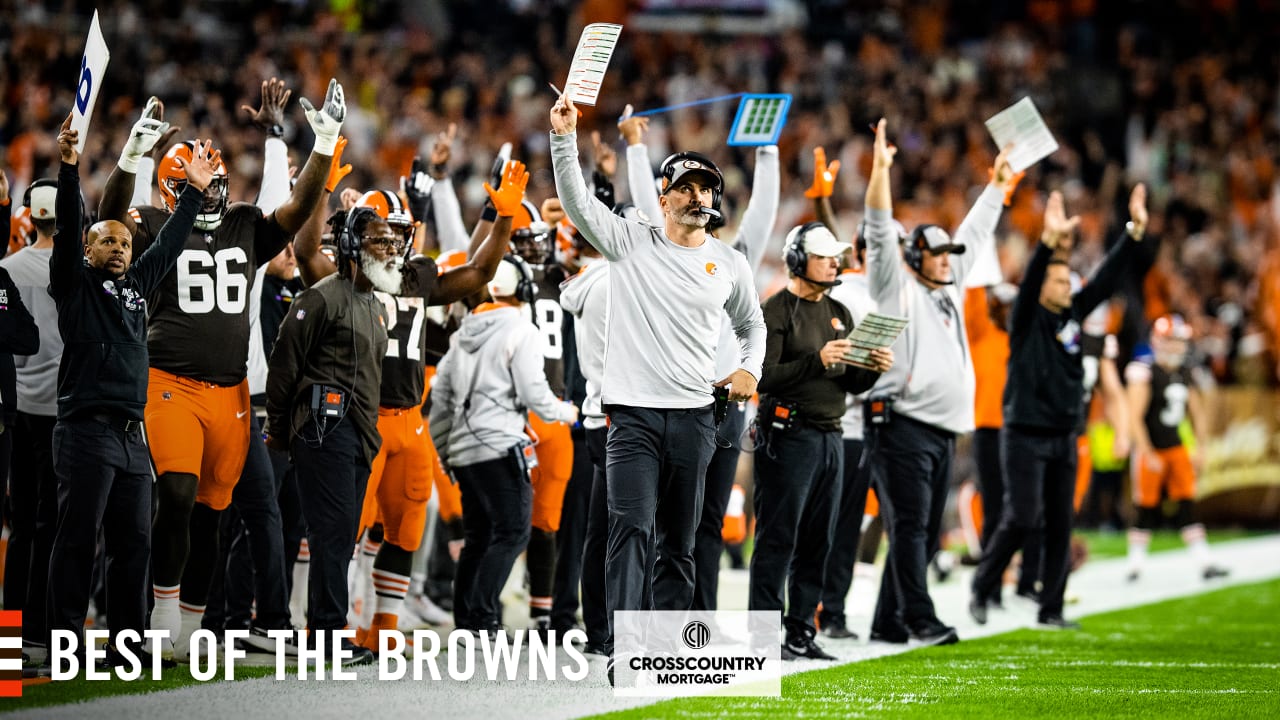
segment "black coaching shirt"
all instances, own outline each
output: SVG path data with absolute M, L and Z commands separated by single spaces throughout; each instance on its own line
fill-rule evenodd
M 147 341 L 151 367 L 188 378 L 228 386 L 240 383 L 246 377 L 250 325 L 248 297 L 256 268 L 279 254 L 291 237 L 276 223 L 267 219 L 259 208 L 245 202 L 231 204 L 217 229 L 210 231 L 195 229 L 189 234 L 175 268 L 147 299 L 150 306 Z M 146 250 L 168 218 L 170 213 L 155 207 L 136 208 L 135 255 Z

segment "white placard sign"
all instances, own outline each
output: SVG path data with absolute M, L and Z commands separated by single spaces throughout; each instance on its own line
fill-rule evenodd
M 1011 143 L 1015 144 L 1008 160 L 1014 172 L 1021 172 L 1058 149 L 1058 144 L 1047 127 L 1031 99 L 1025 96 L 1023 99 L 988 119 L 985 123 L 997 146 L 1002 148 Z
M 595 106 L 603 79 L 623 26 L 617 24 L 595 23 L 586 26 L 581 35 L 569 71 L 566 88 L 570 98 L 574 103 Z
M 83 151 L 87 137 L 87 131 L 100 87 L 109 59 L 110 55 L 100 28 L 98 14 L 96 9 L 92 20 L 81 65 L 75 96 L 71 129 L 80 132 L 76 148 L 77 152 Z

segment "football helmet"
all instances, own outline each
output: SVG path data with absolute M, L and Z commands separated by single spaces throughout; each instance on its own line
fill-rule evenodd
M 545 266 L 555 263 L 555 242 L 550 225 L 543 221 L 537 208 L 526 199 L 522 201 L 520 210 L 517 211 L 513 219 L 511 244 L 515 253 L 531 266 Z
M 195 145 L 195 141 L 185 141 L 173 145 L 165 154 L 157 165 L 156 178 L 164 205 L 171 213 L 175 208 L 178 195 L 184 190 L 187 180 L 185 171 L 178 161 L 181 157 L 185 164 L 191 161 Z M 228 173 L 225 163 L 220 159 L 214 170 L 214 176 L 204 194 L 204 202 L 197 214 L 194 225 L 198 229 L 205 231 L 215 230 L 219 225 L 228 208 Z
M 408 207 L 394 191 L 374 190 L 366 193 L 357 201 L 354 207 L 366 207 L 375 211 L 379 216 L 385 220 L 392 229 L 404 235 L 406 255 L 412 251 L 416 223 L 411 212 Z

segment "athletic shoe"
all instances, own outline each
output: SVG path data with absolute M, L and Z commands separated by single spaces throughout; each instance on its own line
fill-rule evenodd
M 873 628 L 870 633 L 870 641 L 891 644 L 905 644 L 909 641 L 910 637 L 906 630 L 879 631 Z
M 418 617 L 428 624 L 434 626 L 439 626 L 452 623 L 453 619 L 450 613 L 424 594 L 415 592 L 409 595 L 406 600 L 407 607 Z
M 927 646 L 956 644 L 959 640 L 955 628 L 945 625 L 935 619 L 918 622 L 911 629 L 910 634 L 912 638 Z
M 1038 590 L 1019 590 L 1016 594 L 1017 597 L 1032 603 L 1039 605 L 1041 601 L 1041 596 Z
M 342 667 L 349 667 L 366 665 L 370 665 L 374 663 L 376 659 L 375 653 L 367 648 L 355 644 L 345 638 L 342 642 L 342 650 L 350 652 L 350 657 L 346 658 L 342 663 Z
M 1081 626 L 1078 622 L 1067 620 L 1060 615 L 1045 616 L 1038 619 L 1037 626 L 1042 629 L 1053 630 L 1080 630 Z
M 987 603 L 981 600 L 976 596 L 972 596 L 969 605 L 969 612 L 974 621 L 980 625 L 986 625 L 988 618 L 988 612 Z
M 936 582 L 941 584 L 946 582 L 954 570 L 957 563 L 954 554 L 949 551 L 941 550 L 934 555 L 931 562 L 931 566 L 935 572 Z
M 821 633 L 826 637 L 830 639 L 845 639 L 858 640 L 858 635 L 849 629 L 844 621 L 840 619 L 830 619 L 822 624 Z
M 602 643 L 596 643 L 588 641 L 583 647 L 581 652 L 585 655 L 593 655 L 603 657 L 609 657 L 609 649 Z
M 249 636 L 245 638 L 236 640 L 237 647 L 251 654 L 275 654 L 277 647 L 277 639 L 269 636 L 267 628 L 251 627 L 249 631 Z M 291 628 L 283 628 L 290 631 L 290 635 L 278 641 L 284 643 L 285 655 L 289 657 L 296 657 L 298 650 L 295 631 Z
M 1202 573 L 1203 579 L 1207 581 L 1215 579 L 1229 576 L 1230 572 L 1229 570 L 1223 567 L 1215 565 L 1209 565 L 1204 568 Z
M 787 625 L 785 641 L 782 646 L 781 655 L 782 660 L 790 660 L 801 658 L 824 660 L 833 660 L 837 658 L 824 651 L 814 640 L 817 631 L 807 625 L 789 620 L 783 624 Z

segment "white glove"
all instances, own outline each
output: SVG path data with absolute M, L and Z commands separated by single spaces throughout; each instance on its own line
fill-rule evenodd
M 118 165 L 121 170 L 136 175 L 139 160 L 151 151 L 162 136 L 169 128 L 169 123 L 147 117 L 143 117 L 134 124 L 129 137 L 118 161 Z
M 341 126 L 345 118 L 346 109 L 343 89 L 336 79 L 331 79 L 322 109 L 318 111 L 306 98 L 300 98 L 300 103 L 315 135 L 315 142 L 313 152 L 329 156 L 334 154 Z

